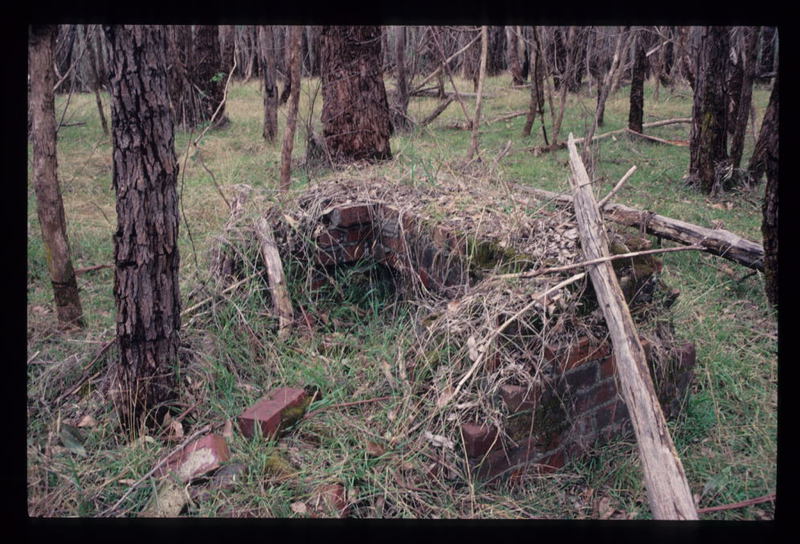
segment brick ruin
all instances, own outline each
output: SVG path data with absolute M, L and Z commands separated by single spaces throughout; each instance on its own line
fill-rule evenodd
M 568 461 L 613 438 L 632 434 L 632 429 L 625 404 L 617 391 L 614 359 L 609 341 L 600 342 L 584 337 L 568 346 L 545 346 L 545 362 L 552 377 L 544 385 L 531 387 L 509 384 L 500 385 L 498 402 L 502 402 L 504 432 L 500 433 L 497 427 L 482 421 L 463 422 L 455 435 L 461 436 L 473 473 L 490 480 L 533 464 L 540 471 L 555 471 Z M 405 285 L 414 285 L 447 297 L 455 297 L 462 287 L 479 280 L 484 270 L 497 266 L 519 264 L 520 256 L 487 241 L 474 241 L 448 227 L 425 220 L 385 203 L 349 203 L 328 207 L 318 218 L 313 259 L 319 271 L 368 259 L 391 268 Z M 654 347 L 643 337 L 643 343 L 661 405 L 667 417 L 675 417 L 687 393 L 693 376 L 695 352 L 693 343 L 671 346 L 667 355 L 653 356 Z M 660 269 L 660 262 L 650 257 L 648 272 L 637 277 L 619 277 L 629 303 L 636 302 L 631 285 L 639 292 Z M 481 266 L 473 266 L 466 255 L 481 253 Z M 315 275 L 312 289 L 327 281 L 325 273 Z

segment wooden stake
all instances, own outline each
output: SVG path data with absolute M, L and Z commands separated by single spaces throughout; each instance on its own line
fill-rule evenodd
M 256 236 L 260 242 L 262 253 L 267 269 L 269 285 L 273 302 L 274 311 L 279 320 L 279 338 L 283 339 L 287 337 L 290 331 L 293 320 L 293 310 L 286 286 L 286 281 L 279 253 L 274 238 L 272 230 L 267 220 L 262 217 L 254 222 Z
M 648 498 L 655 519 L 697 520 L 698 516 L 683 467 L 672 440 L 650 376 L 645 357 L 645 353 L 612 266 L 608 261 L 590 266 L 589 274 L 608 326 L 616 362 L 619 387 L 629 412 L 637 440 Z M 568 139 L 571 174 L 570 182 L 573 187 L 575 212 L 584 255 L 587 260 L 609 257 L 608 239 L 602 218 L 590 186 L 590 179 L 579 155 L 571 133 Z

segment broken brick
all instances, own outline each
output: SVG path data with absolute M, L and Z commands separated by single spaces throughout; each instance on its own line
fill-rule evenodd
M 347 500 L 344 486 L 341 484 L 327 484 L 319 487 L 314 493 L 309 505 L 312 511 L 311 517 L 318 518 L 343 518 L 348 516 L 350 512 L 349 504 Z
M 287 411 L 292 408 L 302 406 L 307 397 L 304 389 L 288 388 L 277 388 L 270 395 L 262 398 L 255 404 L 243 412 L 238 418 L 239 428 L 245 437 L 250 438 L 254 437 L 256 424 L 260 427 L 262 435 L 266 437 L 276 434 L 282 426 L 289 424 Z
M 354 206 L 335 208 L 328 216 L 333 227 L 348 227 L 353 225 L 371 223 L 373 213 L 372 206 L 368 205 L 354 205 Z
M 230 453 L 226 441 L 222 436 L 215 434 L 208 434 L 194 441 L 169 457 L 163 466 L 155 472 L 159 476 L 172 472 L 182 481 L 188 481 L 218 469 L 222 464 L 230 458 Z
M 500 446 L 500 442 L 497 438 L 498 433 L 496 428 L 492 426 L 467 423 L 461 426 L 464 441 L 464 445 L 466 452 L 469 457 L 481 456 Z

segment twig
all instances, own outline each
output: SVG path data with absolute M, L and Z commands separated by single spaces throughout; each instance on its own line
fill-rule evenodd
M 261 274 L 261 272 L 257 272 L 232 284 L 223 290 L 220 294 L 226 294 L 231 291 L 237 287 Z M 186 309 L 181 312 L 181 318 L 191 313 L 209 302 L 213 300 L 216 295 L 213 295 Z
M 653 141 L 664 144 L 682 147 L 688 147 L 690 142 L 682 140 L 668 140 L 649 135 L 627 128 L 627 132 L 645 139 Z
M 497 122 L 508 120 L 521 116 L 525 115 L 529 112 L 527 110 L 523 111 L 512 112 L 498 117 L 484 122 L 487 124 L 491 124 Z
M 472 40 L 459 50 L 448 58 L 442 65 L 448 65 L 452 60 L 465 51 L 474 43 L 481 37 L 478 33 Z M 441 71 L 442 66 L 440 66 L 430 74 L 413 90 L 408 94 L 412 94 L 419 91 L 423 86 Z
M 75 269 L 75 275 L 81 275 L 85 273 L 107 268 L 111 268 L 115 265 L 107 264 L 101 264 L 83 268 Z
M 218 423 L 207 425 L 195 432 L 182 442 L 182 443 L 172 450 L 165 456 L 149 471 L 133 484 L 126 491 L 115 504 L 99 513 L 97 517 L 101 517 L 116 509 L 135 489 L 151 476 L 170 459 L 170 457 L 182 449 L 198 436 L 211 430 L 224 423 Z
M 598 207 L 601 211 L 605 205 L 619 190 L 635 171 L 637 168 L 636 164 L 630 168 L 608 194 L 597 203 Z
M 83 377 L 67 391 L 63 393 L 56 399 L 55 404 L 60 405 L 65 398 L 71 395 L 81 387 L 85 382 L 99 374 L 99 372 L 94 374 L 91 376 L 86 375 L 86 371 L 94 365 L 100 358 L 115 342 L 117 338 L 115 338 L 105 343 L 95 357 L 87 364 L 86 364 L 82 370 Z
M 335 404 L 317 409 L 304 415 L 303 419 L 307 419 L 325 410 L 336 408 L 340 408 L 347 407 L 381 401 L 388 400 L 396 397 L 393 396 L 383 396 L 380 397 L 356 401 Z
M 767 495 L 735 503 L 711 507 L 700 508 L 696 511 L 699 513 L 705 513 L 735 509 L 753 505 L 761 503 L 774 501 L 776 497 L 775 492 Z
M 504 274 L 492 276 L 492 278 L 500 279 L 513 278 L 528 278 L 546 274 L 566 271 L 581 267 L 599 264 L 605 262 L 647 255 L 671 252 L 694 250 L 706 250 L 702 245 L 691 245 L 668 248 L 660 248 L 607 256 L 568 265 L 548 268 L 525 272 Z

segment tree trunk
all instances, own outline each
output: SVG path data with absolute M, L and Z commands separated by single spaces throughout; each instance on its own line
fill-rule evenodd
M 641 32 L 635 39 L 635 54 L 630 91 L 630 100 L 628 128 L 639 133 L 643 132 L 644 82 L 647 63 L 646 53 Z
M 380 67 L 381 45 L 379 28 L 375 26 L 325 26 L 321 34 L 321 65 L 323 106 L 322 110 L 323 136 L 332 159 L 336 163 L 344 163 L 362 160 L 387 160 L 392 158 L 389 141 L 390 129 L 389 107 Z
M 726 139 L 727 135 L 727 106 L 725 88 L 725 70 L 728 53 L 728 31 L 726 27 L 713 26 L 703 28 L 696 63 L 695 87 L 690 144 L 690 159 L 689 172 L 690 180 L 697 182 L 704 193 L 711 193 L 716 184 L 717 178 L 716 172 L 723 162 L 728 160 Z
M 230 72 L 234 64 L 235 44 L 235 27 L 232 25 L 219 25 L 218 30 L 218 35 L 220 46 L 220 55 L 221 59 L 220 66 L 220 70 L 226 74 Z
M 777 161 L 778 146 L 779 140 L 779 95 L 779 91 L 778 79 L 776 76 L 772 89 L 768 106 L 763 119 L 757 142 L 749 163 L 748 169 L 752 178 L 755 182 L 759 182 L 764 173 L 769 171 L 771 161 Z
M 755 74 L 757 55 L 757 46 L 759 34 L 759 26 L 746 27 L 746 33 L 743 60 L 743 79 L 741 89 L 741 96 L 738 103 L 738 110 L 735 118 L 730 148 L 730 154 L 734 169 L 740 167 L 748 121 L 752 102 L 752 91 Z
M 696 508 L 684 470 L 669 432 L 646 362 L 645 354 L 624 296 L 611 263 L 605 262 L 589 268 L 589 274 L 612 339 L 613 353 L 617 366 L 617 381 L 635 431 L 648 499 L 654 519 L 698 519 Z M 570 133 L 568 145 L 570 153 L 571 183 L 574 195 L 574 208 L 584 256 L 586 261 L 609 256 L 607 233 L 591 188 L 591 181 L 582 163 Z
M 531 74 L 531 100 L 528 114 L 525 125 L 523 129 L 523 136 L 530 136 L 533 123 L 537 114 L 541 117 L 543 137 L 546 146 L 548 141 L 545 125 L 544 110 L 544 84 L 542 50 L 539 40 L 537 28 L 531 26 L 533 41 L 533 46 L 530 53 L 533 57 L 533 68 Z
M 201 122 L 200 103 L 200 98 L 193 84 L 190 61 L 190 56 L 192 49 L 192 31 L 190 26 L 184 25 L 174 25 L 166 28 L 168 46 L 167 47 L 169 93 L 174 124 L 184 130 L 189 130 L 195 127 Z
M 299 26 L 292 26 L 290 34 L 290 73 L 291 93 L 281 157 L 280 183 L 279 187 L 282 192 L 288 191 L 291 186 L 291 163 L 299 102 L 301 70 L 302 59 L 301 58 L 302 36 L 303 29 Z
M 53 88 L 55 81 L 53 53 L 57 29 L 55 25 L 31 27 L 29 37 L 29 67 L 31 80 L 30 109 L 32 116 L 31 133 L 32 137 L 33 179 L 37 202 L 37 212 L 47 259 L 48 269 L 53 289 L 58 320 L 61 325 L 74 325 L 83 326 L 84 322 L 75 274 L 71 260 L 63 203 L 57 175 L 58 170 L 55 119 L 54 94 Z
M 775 27 L 763 27 L 761 34 L 758 68 L 758 75 L 763 76 L 774 71 L 776 58 L 775 51 L 775 46 L 777 30 Z
M 396 66 L 395 70 L 397 82 L 396 99 L 391 112 L 392 115 L 391 120 L 392 125 L 395 130 L 406 130 L 412 125 L 407 112 L 409 100 L 409 93 L 405 58 L 406 38 L 406 28 L 403 26 L 395 26 Z
M 479 132 L 480 118 L 482 103 L 482 94 L 486 73 L 486 69 L 488 53 L 489 37 L 488 26 L 481 26 L 481 53 L 478 85 L 474 118 L 472 122 L 472 128 L 471 145 L 467 156 L 468 160 L 472 160 L 476 155 L 480 160 L 478 134 Z
M 278 108 L 278 92 L 275 71 L 275 58 L 273 28 L 272 26 L 263 25 L 258 27 L 258 33 L 259 55 L 263 86 L 264 119 L 262 133 L 263 138 L 269 142 L 273 142 L 277 136 L 278 126 L 277 112 Z
M 223 73 L 221 62 L 220 50 L 217 26 L 199 25 L 195 27 L 194 44 L 194 83 L 200 90 L 202 94 L 200 98 L 200 109 L 201 121 L 210 121 L 217 109 L 224 99 L 224 89 L 227 73 Z M 223 127 L 228 121 L 223 105 L 216 117 L 214 127 Z
M 179 225 L 177 185 L 178 167 L 174 147 L 174 128 L 169 106 L 165 32 L 162 26 L 126 26 L 105 26 L 105 31 L 111 46 L 112 79 L 111 86 L 113 161 L 113 185 L 116 193 L 118 226 L 114 238 L 115 272 L 114 290 L 117 314 L 117 338 L 119 359 L 112 369 L 112 398 L 122 425 L 133 434 L 142 423 L 152 423 L 160 419 L 166 404 L 174 395 L 173 368 L 178 359 L 180 316 L 178 229 Z
M 101 73 L 98 64 L 98 53 L 95 46 L 96 42 L 92 39 L 88 26 L 84 26 L 86 34 L 86 43 L 90 53 L 90 78 L 91 84 L 95 97 L 102 128 L 105 136 L 109 136 L 109 130 L 100 94 L 100 88 L 102 87 L 104 80 L 101 80 Z M 99 28 L 95 25 L 92 29 L 92 34 L 99 33 Z
M 660 60 L 660 68 L 659 81 L 662 86 L 667 87 L 672 84 L 672 72 L 674 64 L 674 33 L 672 27 L 665 27 L 665 31 L 667 34 L 667 38 L 659 52 Z
M 762 229 L 764 252 L 764 267 L 765 289 L 767 298 L 772 307 L 777 307 L 779 303 L 779 292 L 778 246 L 779 240 L 778 223 L 779 201 L 778 197 L 779 163 L 778 116 L 779 105 L 778 100 L 778 77 L 776 77 L 771 95 L 767 115 L 763 123 L 759 142 L 761 150 L 761 160 L 762 168 L 766 170 L 767 180 L 762 211 L 763 215 Z
M 520 62 L 519 49 L 519 41 L 516 31 L 516 27 L 507 27 L 508 59 L 509 59 L 508 63 L 512 78 L 512 85 L 521 85 L 525 82 L 522 76 L 522 67 Z
M 491 76 L 496 76 L 506 69 L 505 52 L 506 47 L 505 32 L 504 27 L 500 26 L 490 26 L 488 32 L 489 36 L 488 51 L 486 69 L 486 75 Z

